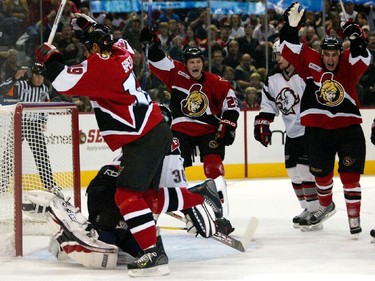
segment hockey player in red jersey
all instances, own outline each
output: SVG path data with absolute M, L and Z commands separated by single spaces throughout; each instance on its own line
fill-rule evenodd
M 343 32 L 350 42 L 350 49 L 343 51 L 341 43 L 336 37 L 326 37 L 322 40 L 320 53 L 299 42 L 298 33 L 298 27 L 303 16 L 304 11 L 296 1 L 284 13 L 284 25 L 280 33 L 282 54 L 295 68 L 297 72 L 306 82 L 306 89 L 301 102 L 301 124 L 308 127 L 309 141 L 309 154 L 310 170 L 313 174 L 317 183 L 319 199 L 321 206 L 318 211 L 311 216 L 309 220 L 313 225 L 323 221 L 335 213 L 335 206 L 332 200 L 333 172 L 336 154 L 338 155 L 339 163 L 338 171 L 343 186 L 349 224 L 351 234 L 355 235 L 361 232 L 360 219 L 361 196 L 360 177 L 364 170 L 365 158 L 365 141 L 363 131 L 361 127 L 362 119 L 359 109 L 359 102 L 356 91 L 356 84 L 371 62 L 371 56 L 366 46 L 365 35 L 357 24 L 352 22 L 342 23 Z
M 168 259 L 162 248 L 157 246 L 157 231 L 152 211 L 159 212 L 160 208 L 167 209 L 184 209 L 203 203 L 204 199 L 210 203 L 218 214 L 222 214 L 222 206 L 215 185 L 206 183 L 194 190 L 183 189 L 176 203 L 170 201 L 171 196 L 158 194 L 159 185 L 163 159 L 170 149 L 172 138 L 171 132 L 161 113 L 159 106 L 151 100 L 150 96 L 139 87 L 133 71 L 133 63 L 134 51 L 125 40 L 119 40 L 114 45 L 112 32 L 108 26 L 96 22 L 86 15 L 76 14 L 76 18 L 72 22 L 74 30 L 78 31 L 80 39 L 85 46 L 86 58 L 82 63 L 68 67 L 62 63 L 60 52 L 53 46 L 46 43 L 42 44 L 36 51 L 37 60 L 44 63 L 47 69 L 46 76 L 52 83 L 53 87 L 61 94 L 71 95 L 88 96 L 92 103 L 100 132 L 107 144 L 113 151 L 121 148 L 123 155 L 120 172 L 117 178 L 117 185 L 115 200 L 118 207 L 133 236 L 145 254 L 128 266 L 130 276 L 157 275 L 169 274 Z M 157 205 L 153 205 L 153 196 L 159 196 Z
M 305 127 L 301 125 L 300 114 L 300 109 L 301 101 L 306 85 L 302 78 L 296 73 L 294 68 L 280 53 L 280 42 L 278 39 L 273 45 L 273 49 L 272 58 L 277 64 L 268 74 L 266 82 L 262 90 L 261 109 L 259 114 L 255 117 L 254 126 L 254 138 L 266 147 L 271 141 L 270 123 L 274 121 L 275 116 L 281 114 L 286 130 L 286 137 L 284 153 L 285 157 L 285 165 L 288 175 L 291 180 L 294 191 L 303 210 L 303 212 L 293 218 L 293 224 L 295 228 L 299 228 L 303 231 L 312 230 L 319 230 L 323 228 L 321 222 L 313 227 L 306 225 L 300 226 L 301 221 L 303 221 L 314 212 L 318 210 L 319 204 L 316 185 L 313 175 L 309 172 L 308 151 L 307 147 L 308 141 L 308 137 L 305 131 Z
M 225 146 L 229 146 L 234 142 L 239 112 L 239 107 L 235 93 L 229 82 L 214 74 L 203 71 L 203 53 L 198 47 L 187 47 L 183 54 L 183 62 L 173 60 L 162 51 L 158 38 L 153 31 L 146 27 L 141 32 L 141 43 L 149 42 L 148 60 L 151 73 L 158 77 L 171 91 L 170 108 L 173 116 L 172 129 L 173 136 L 179 140 L 185 168 L 191 166 L 196 145 L 199 147 L 200 159 L 203 164 L 205 176 L 209 178 L 216 178 L 224 175 L 224 169 L 223 162 L 225 154 Z

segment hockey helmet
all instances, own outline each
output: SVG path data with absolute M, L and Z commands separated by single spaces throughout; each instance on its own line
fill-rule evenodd
M 342 43 L 335 37 L 328 36 L 322 39 L 320 46 L 321 50 L 337 50 L 342 51 Z
M 276 53 L 280 53 L 279 54 L 281 53 L 280 40 L 276 40 L 273 45 L 272 57 L 272 61 L 276 61 Z
M 42 74 L 46 71 L 46 67 L 42 64 L 35 62 L 31 69 L 31 70 L 33 74 L 44 75 Z
M 170 109 L 165 105 L 162 103 L 160 103 L 159 106 L 161 110 L 161 112 L 165 120 L 168 124 L 170 127 L 172 123 L 172 117 Z
M 184 50 L 183 55 L 183 62 L 186 63 L 189 59 L 194 58 L 201 58 L 203 62 L 204 58 L 203 53 L 200 48 L 196 47 L 188 47 Z
M 103 51 L 110 51 L 114 42 L 112 32 L 110 28 L 106 25 L 105 24 L 101 24 L 93 23 L 90 27 L 85 30 L 81 35 L 81 43 L 83 43 L 86 49 L 89 50 L 91 49 L 94 43 L 98 44 L 102 52 Z

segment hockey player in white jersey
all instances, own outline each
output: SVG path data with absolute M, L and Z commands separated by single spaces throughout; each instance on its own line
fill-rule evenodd
M 300 124 L 300 101 L 306 86 L 304 81 L 295 71 L 292 65 L 280 55 L 280 42 L 278 39 L 273 45 L 273 59 L 276 63 L 275 68 L 270 71 L 265 84 L 262 90 L 262 97 L 260 114 L 255 117 L 254 128 L 254 138 L 266 147 L 271 143 L 271 135 L 270 125 L 274 120 L 275 116 L 278 116 L 281 112 L 286 131 L 286 137 L 284 154 L 285 156 L 285 166 L 293 187 L 294 191 L 303 210 L 301 214 L 293 217 L 293 227 L 299 228 L 303 231 L 310 230 L 317 230 L 322 229 L 322 224 L 311 227 L 306 219 L 310 214 L 318 210 L 319 206 L 317 191 L 313 175 L 309 172 L 307 142 L 307 137 L 305 133 L 305 127 Z

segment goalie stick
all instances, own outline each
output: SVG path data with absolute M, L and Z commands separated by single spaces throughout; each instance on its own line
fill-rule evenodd
M 257 227 L 259 223 L 258 219 L 252 216 L 248 223 L 246 230 L 241 239 L 236 239 L 230 236 L 220 232 L 216 232 L 213 236 L 209 237 L 241 252 L 245 252 L 247 249 L 249 245 Z M 186 218 L 179 215 L 173 212 L 168 212 L 166 214 L 186 223 L 187 222 Z M 159 227 L 161 228 L 174 230 L 175 229 L 182 230 L 186 230 L 186 228 L 170 227 Z

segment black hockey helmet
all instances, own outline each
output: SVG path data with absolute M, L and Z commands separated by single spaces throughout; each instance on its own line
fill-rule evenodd
M 188 47 L 184 50 L 183 55 L 183 62 L 186 63 L 188 59 L 195 58 L 201 58 L 203 62 L 204 58 L 203 53 L 200 48 L 196 47 Z
M 101 51 L 110 51 L 114 42 L 112 32 L 110 28 L 106 25 L 104 24 L 100 24 L 94 23 L 82 33 L 80 39 L 81 41 L 84 45 L 87 50 L 91 49 L 94 43 L 97 43 L 101 49 Z
M 335 37 L 328 36 L 322 39 L 320 46 L 321 50 L 337 50 L 342 51 L 342 45 L 340 41 Z
M 46 70 L 46 67 L 42 64 L 35 62 L 31 69 L 31 70 L 33 74 L 43 75 Z

